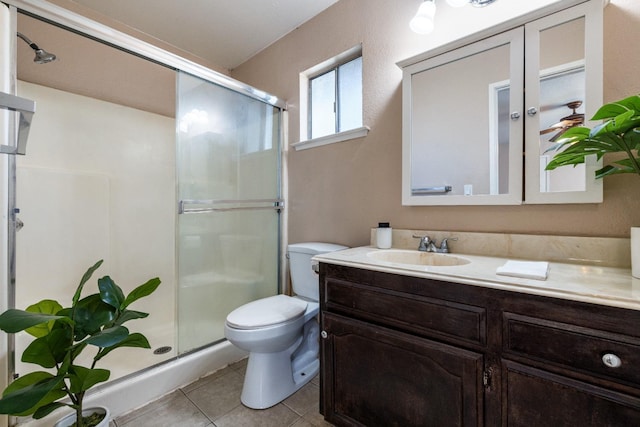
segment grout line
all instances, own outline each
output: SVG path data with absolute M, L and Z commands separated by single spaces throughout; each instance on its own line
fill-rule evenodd
M 191 399 L 187 393 L 186 393 L 181 389 L 179 389 L 180 391 L 191 404 L 208 420 L 209 420 L 211 424 L 215 427 L 215 423 L 197 404 Z M 198 389 L 200 388 L 202 387 L 198 387 Z

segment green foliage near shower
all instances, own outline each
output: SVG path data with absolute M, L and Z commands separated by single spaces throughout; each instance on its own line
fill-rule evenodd
M 83 297 L 82 292 L 85 285 L 104 261 L 100 260 L 86 271 L 74 293 L 70 307 L 65 308 L 56 301 L 46 299 L 30 306 L 26 310 L 10 309 L 0 315 L 0 329 L 8 333 L 26 332 L 35 338 L 22 354 L 22 362 L 36 364 L 48 370 L 32 372 L 18 378 L 5 389 L 0 400 L 0 413 L 23 416 L 32 415 L 34 419 L 41 418 L 64 406 L 74 409 L 78 417 L 82 413 L 85 394 L 90 388 L 109 379 L 110 371 L 106 369 L 96 368 L 96 363 L 115 349 L 125 347 L 151 348 L 147 338 L 139 333 L 131 333 L 123 324 L 128 321 L 147 317 L 148 313 L 127 309 L 132 303 L 153 293 L 161 283 L 160 278 L 153 278 L 133 290 L 126 297 L 120 287 L 107 275 L 97 280 L 99 292 Z M 89 349 L 96 351 L 88 367 L 79 365 L 77 360 L 83 351 Z M 80 416 L 77 426 L 85 426 Z M 67 396 L 69 401 L 60 401 Z
M 546 170 L 552 170 L 560 166 L 575 165 L 585 162 L 585 156 L 596 155 L 598 160 L 606 154 L 620 153 L 621 158 L 614 160 L 595 172 L 596 179 L 612 174 L 631 173 L 640 175 L 640 158 L 637 153 L 640 146 L 640 96 L 636 95 L 621 100 L 603 105 L 596 113 L 591 120 L 605 120 L 602 124 L 596 126 L 592 129 L 580 126 L 569 128 L 557 143 L 550 151 L 557 151 L 551 162 L 547 165 Z

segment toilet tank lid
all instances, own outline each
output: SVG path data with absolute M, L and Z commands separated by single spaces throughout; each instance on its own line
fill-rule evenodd
M 297 243 L 288 245 L 288 252 L 311 254 L 319 254 L 337 251 L 349 248 L 342 245 L 332 243 L 318 242 L 306 242 L 304 243 Z

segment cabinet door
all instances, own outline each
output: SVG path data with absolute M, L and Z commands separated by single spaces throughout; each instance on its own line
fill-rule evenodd
M 322 313 L 322 326 L 327 335 L 322 341 L 322 373 L 321 396 L 325 418 L 336 425 L 394 426 L 483 426 L 483 355 L 449 346 L 329 313 Z
M 525 124 L 525 203 L 597 203 L 603 200 L 602 179 L 595 179 L 595 171 L 602 167 L 602 161 L 596 160 L 595 155 L 584 164 L 561 167 L 551 171 L 545 171 L 546 166 L 556 152 L 551 150 L 567 128 L 583 124 L 591 127 L 596 123 L 588 122 L 602 104 L 603 70 L 602 66 L 603 48 L 603 19 L 602 2 L 591 1 L 526 24 L 525 33 L 526 70 L 525 75 L 525 109 L 527 113 Z
M 537 369 L 508 361 L 503 361 L 503 426 L 516 427 L 538 427 L 612 426 L 640 426 L 640 399 Z
M 522 200 L 522 120 L 524 62 L 523 64 L 524 29 L 519 27 L 416 63 L 403 69 L 403 168 L 402 205 L 477 205 L 520 204 Z

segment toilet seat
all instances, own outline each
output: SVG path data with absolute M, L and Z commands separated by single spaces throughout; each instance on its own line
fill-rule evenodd
M 291 297 L 284 295 L 277 295 L 250 302 L 234 310 L 228 315 L 226 320 L 229 327 L 240 329 L 257 329 L 271 326 L 293 320 L 304 315 L 307 308 L 307 302 L 300 299 Z

